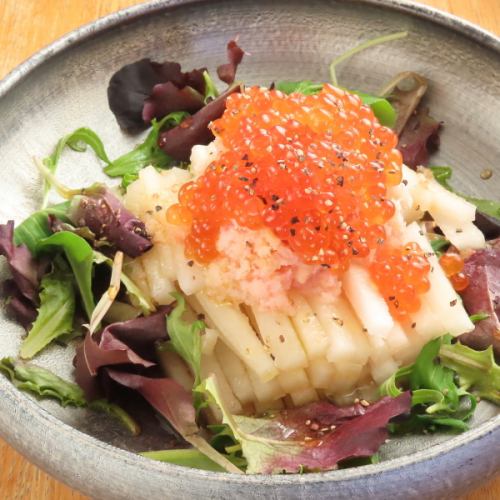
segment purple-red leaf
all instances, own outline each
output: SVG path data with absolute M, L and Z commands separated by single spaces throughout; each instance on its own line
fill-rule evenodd
M 231 40 L 227 45 L 227 51 L 228 63 L 221 65 L 217 68 L 217 72 L 219 79 L 230 85 L 234 82 L 236 74 L 237 69 L 242 60 L 244 55 L 244 51 L 240 48 L 235 40 Z
M 209 103 L 192 116 L 187 118 L 177 126 L 162 133 L 160 136 L 158 144 L 163 151 L 174 159 L 181 161 L 189 161 L 192 147 L 198 144 L 208 144 L 214 137 L 209 127 L 210 123 L 221 116 L 224 112 L 227 97 L 233 93 L 240 91 L 240 87 L 236 86 L 231 88 Z
M 136 318 L 128 321 L 113 323 L 107 326 L 104 331 L 110 333 L 116 338 L 138 353 L 140 356 L 150 360 L 155 359 L 155 343 L 160 340 L 167 340 L 166 321 L 166 316 L 172 310 L 172 306 L 168 305 L 159 307 L 157 312 L 148 316 Z
M 143 222 L 138 219 L 122 205 L 118 198 L 105 188 L 100 188 L 93 190 L 89 190 L 84 196 L 76 197 L 70 218 L 78 227 L 87 227 L 98 239 L 102 239 L 110 243 L 130 257 L 137 257 L 151 248 L 152 244 Z
M 145 100 L 151 96 L 155 85 L 171 82 L 178 90 L 188 85 L 203 95 L 205 87 L 203 76 L 204 68 L 198 69 L 185 73 L 181 71 L 181 67 L 178 63 L 172 62 L 157 63 L 147 59 L 142 59 L 131 64 L 124 66 L 111 77 L 108 88 L 108 104 L 122 129 L 129 132 L 138 132 L 148 127 L 149 123 L 143 120 L 143 109 Z M 183 102 L 172 101 L 169 105 L 173 111 L 188 111 L 182 107 Z
M 469 279 L 469 285 L 464 291 L 460 292 L 466 309 L 469 314 L 487 313 L 489 317 L 477 323 L 474 330 L 461 336 L 459 341 L 475 349 L 482 350 L 492 345 L 496 354 L 500 356 L 500 239 L 490 247 L 476 252 L 466 259 L 463 272 Z
M 420 165 L 426 166 L 428 162 L 430 153 L 435 151 L 439 146 L 440 139 L 439 134 L 442 124 L 429 116 L 429 108 L 420 107 L 415 114 L 413 114 L 406 124 L 399 138 L 398 147 L 403 156 L 404 163 L 410 167 L 415 168 Z
M 118 365 L 133 365 L 148 368 L 155 364 L 140 357 L 131 349 L 125 344 L 116 338 L 108 331 L 103 331 L 99 343 L 87 332 L 83 344 L 77 349 L 74 362 L 75 366 L 75 379 L 79 386 L 83 389 L 88 400 L 94 400 L 100 396 L 100 386 L 97 377 L 99 369 L 103 367 Z
M 153 118 L 160 119 L 172 112 L 177 111 L 185 111 L 193 114 L 204 106 L 204 96 L 190 86 L 178 88 L 170 81 L 158 84 L 153 87 L 151 95 L 145 100 L 142 115 L 144 121 L 149 123 Z
M 106 372 L 110 378 L 119 384 L 139 392 L 148 402 L 153 407 L 183 436 L 188 436 L 194 434 L 199 430 L 195 420 L 196 416 L 191 393 L 187 391 L 178 383 L 172 379 L 166 378 L 150 378 L 134 374 L 121 372 L 111 369 L 107 369 Z
M 5 256 L 14 281 L 19 291 L 25 298 L 34 303 L 37 303 L 40 280 L 38 263 L 32 256 L 28 248 L 24 245 L 16 246 L 13 241 L 14 227 L 14 221 L 8 221 L 7 224 L 0 225 L 0 255 Z

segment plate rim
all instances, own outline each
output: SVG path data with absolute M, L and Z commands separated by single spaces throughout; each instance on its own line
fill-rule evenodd
M 75 476 L 76 467 L 71 464 L 71 452 L 66 447 L 67 461 L 60 455 L 58 464 L 48 464 L 46 448 L 31 446 L 37 438 L 31 429 L 37 428 L 46 430 L 44 442 L 54 441 L 62 446 L 65 441 L 78 441 L 87 447 L 85 453 L 88 458 L 96 455 L 107 458 L 118 466 L 170 474 L 174 478 L 189 480 L 192 476 L 217 482 L 221 481 L 239 485 L 265 484 L 270 487 L 281 485 L 292 486 L 302 484 L 333 482 L 344 482 L 362 478 L 366 479 L 384 473 L 404 470 L 410 466 L 434 459 L 439 459 L 460 448 L 467 443 L 486 441 L 491 434 L 500 440 L 500 414 L 477 427 L 444 442 L 415 453 L 377 464 L 350 469 L 303 475 L 272 476 L 268 475 L 232 475 L 198 470 L 150 460 L 128 451 L 108 444 L 65 423 L 37 404 L 36 400 L 16 390 L 8 381 L 0 379 L 1 401 L 0 424 L 0 435 L 10 444 L 36 464 L 64 482 L 71 480 L 70 486 L 88 492 L 88 484 L 81 475 Z M 0 99 L 5 98 L 11 90 L 47 61 L 69 49 L 101 34 L 145 16 L 183 6 L 207 3 L 211 0 L 155 0 L 123 9 L 73 30 L 37 52 L 6 75 L 0 82 Z M 325 0 L 325 3 L 346 3 L 371 5 L 405 13 L 410 16 L 415 16 L 450 29 L 485 46 L 500 55 L 500 37 L 468 21 L 435 8 L 405 0 L 347 0 L 333 1 Z M 33 439 L 23 439 L 24 434 L 9 432 L 8 417 L 16 418 L 31 426 L 30 433 Z

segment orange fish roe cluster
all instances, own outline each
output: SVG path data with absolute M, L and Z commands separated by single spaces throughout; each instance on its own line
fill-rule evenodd
M 305 262 L 319 264 L 337 271 L 345 270 L 354 256 L 366 257 L 385 237 L 383 224 L 394 215 L 394 204 L 386 198 L 387 188 L 401 183 L 402 157 L 396 149 L 397 138 L 393 131 L 379 124 L 370 108 L 363 105 L 359 97 L 327 84 L 317 95 L 285 94 L 278 91 L 254 87 L 228 97 L 225 114 L 211 125 L 212 132 L 221 140 L 225 150 L 199 178 L 184 185 L 179 194 L 179 204 L 171 207 L 167 215 L 169 222 L 190 225 L 185 244 L 187 256 L 201 263 L 208 263 L 218 256 L 216 246 L 220 228 L 232 221 L 250 229 L 269 228 Z
M 384 245 L 378 248 L 375 254 L 375 258 L 370 267 L 370 272 L 373 279 L 387 303 L 392 316 L 403 321 L 408 320 L 408 315 L 419 310 L 420 302 L 418 295 L 427 292 L 431 286 L 428 277 L 431 267 L 429 262 L 423 251 L 417 243 L 411 242 L 402 247 L 395 248 Z
M 439 260 L 441 266 L 456 291 L 463 291 L 469 286 L 469 278 L 462 272 L 464 268 L 464 260 L 458 253 L 449 252 L 442 255 Z

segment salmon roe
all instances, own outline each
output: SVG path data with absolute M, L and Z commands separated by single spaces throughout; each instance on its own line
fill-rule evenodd
M 458 253 L 449 252 L 442 255 L 439 260 L 441 266 L 456 291 L 463 291 L 469 286 L 469 278 L 462 272 L 464 268 L 464 260 Z
M 252 87 L 240 93 L 229 96 L 223 116 L 210 125 L 214 135 L 220 139 L 225 149 L 200 177 L 182 187 L 179 194 L 179 203 L 169 208 L 167 216 L 170 223 L 187 225 L 190 229 L 185 242 L 186 256 L 201 263 L 209 263 L 218 256 L 216 245 L 220 229 L 232 221 L 250 229 L 269 228 L 305 262 L 320 264 L 337 272 L 345 270 L 354 256 L 365 257 L 385 239 L 384 223 L 394 215 L 394 205 L 387 197 L 387 188 L 401 183 L 402 157 L 396 149 L 397 137 L 389 128 L 380 125 L 370 108 L 362 104 L 360 98 L 330 85 L 326 85 L 317 95 L 285 94 L 278 91 Z
M 402 321 L 408 320 L 408 315 L 419 311 L 420 305 L 419 295 L 428 291 L 430 287 L 428 276 L 430 272 L 431 266 L 424 252 L 417 243 L 411 242 L 400 248 L 396 248 L 385 245 L 379 247 L 375 254 L 375 258 L 370 267 L 370 272 L 373 279 L 387 303 L 392 316 Z

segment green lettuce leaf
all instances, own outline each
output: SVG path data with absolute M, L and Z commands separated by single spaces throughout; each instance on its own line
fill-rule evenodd
M 103 144 L 101 140 L 95 132 L 88 128 L 80 128 L 61 138 L 58 142 L 52 154 L 43 160 L 43 164 L 53 173 L 56 171 L 61 155 L 66 146 L 76 151 L 81 152 L 86 151 L 87 145 L 91 147 L 98 158 L 108 164 L 111 162 L 108 157 Z M 44 179 L 44 195 L 42 208 L 46 207 L 48 199 L 48 194 L 50 190 L 50 184 Z
M 450 191 L 453 192 L 476 206 L 480 212 L 500 220 L 500 201 L 495 201 L 473 197 L 459 192 L 452 187 L 448 181 L 452 178 L 452 168 L 445 166 L 431 166 L 429 168 L 437 182 Z
M 37 317 L 26 337 L 21 344 L 20 355 L 22 359 L 30 359 L 43 349 L 54 340 L 68 334 L 72 331 L 75 308 L 75 296 L 74 279 L 67 265 L 62 259 L 55 259 L 53 272 L 44 276 L 41 282 L 40 303 Z
M 31 215 L 15 228 L 14 233 L 14 241 L 16 245 L 25 244 L 33 255 L 36 256 L 38 242 L 42 239 L 47 237 L 52 234 L 48 224 L 48 215 L 54 215 L 64 222 L 69 222 L 67 215 L 70 205 L 69 201 L 64 202 L 38 211 Z
M 449 247 L 450 243 L 449 241 L 444 238 L 439 237 L 431 240 L 430 239 L 430 243 L 434 253 L 435 253 L 437 257 L 440 257 L 444 252 L 442 251 Z
M 213 461 L 204 454 L 196 449 L 174 449 L 172 450 L 165 450 L 145 452 L 141 453 L 142 456 L 155 460 L 198 469 L 219 472 L 225 472 L 225 469 Z
M 204 71 L 203 74 L 204 81 L 205 85 L 205 89 L 204 102 L 206 104 L 220 95 L 208 71 Z
M 67 381 L 47 369 L 28 363 L 23 362 L 10 357 L 0 359 L 0 370 L 10 379 L 14 386 L 20 390 L 28 392 L 42 399 L 55 399 L 64 407 L 70 406 L 77 407 L 87 407 L 96 412 L 108 414 L 114 418 L 133 435 L 139 435 L 140 427 L 131 416 L 120 407 L 105 400 L 97 400 L 88 404 L 85 398 L 83 390 L 76 384 Z
M 81 296 L 85 311 L 89 319 L 92 315 L 95 305 L 92 289 L 92 278 L 93 258 L 94 252 L 90 245 L 81 237 L 73 233 L 66 231 L 61 231 L 39 241 L 37 245 L 37 253 L 51 253 L 63 251 L 71 267 Z
M 58 400 L 62 407 L 70 406 L 81 407 L 85 406 L 86 402 L 83 391 L 77 384 L 68 382 L 46 369 L 7 357 L 0 360 L 0 369 L 11 381 L 18 389 L 30 392 L 42 398 L 50 398 Z
M 296 93 L 300 93 L 306 95 L 312 95 L 318 93 L 322 90 L 324 83 L 317 83 L 310 80 L 303 80 L 301 81 L 280 81 L 275 83 L 275 89 L 282 92 L 286 94 Z
M 111 177 L 126 177 L 128 185 L 138 174 L 141 169 L 147 166 L 151 165 L 157 168 L 167 168 L 176 162 L 158 147 L 158 138 L 161 130 L 167 128 L 171 128 L 181 123 L 189 114 L 185 112 L 174 112 L 169 114 L 159 121 L 153 120 L 151 130 L 144 141 L 131 151 L 119 157 L 104 168 L 104 172 Z
M 170 340 L 167 344 L 171 348 L 184 359 L 191 369 L 195 378 L 194 387 L 197 387 L 201 381 L 201 351 L 202 345 L 201 338 L 201 334 L 205 327 L 204 321 L 198 320 L 190 324 L 183 320 L 182 316 L 186 308 L 184 297 L 178 293 L 172 293 L 178 304 L 167 317 L 166 325 Z
M 464 391 L 471 390 L 480 397 L 492 401 L 500 406 L 500 367 L 495 361 L 492 345 L 483 351 L 477 351 L 458 342 L 454 344 L 446 344 L 441 346 L 439 353 L 442 364 L 457 373 L 459 380 L 460 388 Z

